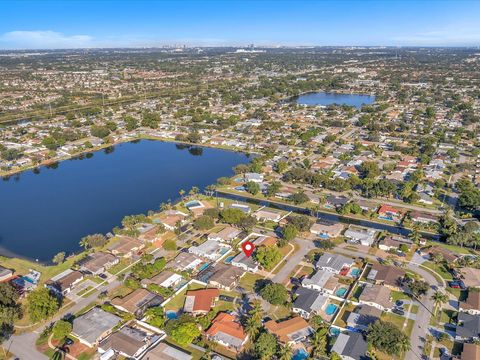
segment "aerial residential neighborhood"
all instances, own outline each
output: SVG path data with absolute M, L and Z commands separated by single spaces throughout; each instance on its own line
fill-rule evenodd
M 370 2 L 326 1 L 296 2 L 185 1 L 115 2 L 1 2 L 0 57 L 0 360 L 68 359 L 73 360 L 306 360 L 480 360 L 480 67 L 478 3 L 469 1 Z

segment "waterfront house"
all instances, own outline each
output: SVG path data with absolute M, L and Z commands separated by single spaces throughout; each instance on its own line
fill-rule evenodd
M 253 215 L 257 220 L 258 221 L 262 222 L 271 221 L 276 223 L 279 222 L 282 217 L 281 213 L 272 210 L 260 209 L 253 214 Z
M 194 358 L 190 354 L 180 349 L 169 344 L 164 342 L 160 342 L 159 344 L 155 346 L 151 349 L 147 350 L 143 358 L 145 360 L 191 360 Z
M 122 311 L 130 313 L 134 315 L 138 318 L 142 318 L 145 312 L 149 308 L 159 306 L 163 302 L 164 298 L 143 288 L 140 288 L 135 290 L 129 294 L 123 297 L 117 297 L 111 300 L 111 304 L 118 309 Z
M 355 225 L 350 225 L 348 229 L 345 231 L 344 235 L 348 242 L 354 244 L 359 244 L 365 246 L 370 246 L 374 243 L 377 232 L 376 230 L 369 228 L 359 226 Z
M 188 290 L 186 294 L 184 306 L 184 312 L 189 313 L 195 316 L 207 314 L 215 305 L 216 301 L 218 301 L 220 293 L 218 289 L 209 288 L 211 289 Z
M 342 273 L 349 270 L 354 263 L 353 259 L 347 257 L 339 254 L 334 254 L 325 252 L 317 261 L 315 267 L 320 270 L 324 270 L 332 273 L 346 275 Z
M 83 259 L 79 261 L 80 270 L 86 272 L 96 275 L 102 273 L 112 266 L 119 263 L 119 259 L 112 254 L 103 252 L 95 252 L 88 255 Z
M 264 181 L 264 177 L 262 174 L 256 173 L 245 173 L 244 176 L 244 181 L 246 182 L 250 182 L 261 183 Z
M 344 228 L 344 225 L 340 223 L 336 223 L 327 221 L 319 221 L 311 226 L 310 231 L 313 234 L 318 236 L 322 238 L 335 238 L 341 235 L 342 232 Z
M 401 214 L 401 212 L 397 209 L 389 205 L 383 204 L 385 205 L 381 205 L 378 211 L 378 217 L 382 219 L 394 221 L 398 221 Z
M 417 211 L 411 211 L 410 213 L 410 217 L 412 221 L 425 224 L 437 223 L 439 222 L 439 218 L 429 213 Z
M 345 205 L 349 202 L 349 199 L 348 198 L 343 196 L 338 196 L 330 195 L 326 197 L 326 200 L 325 207 L 328 208 L 334 209 L 339 208 Z
M 228 348 L 230 351 L 237 352 L 241 351 L 248 339 L 248 336 L 245 332 L 243 327 L 240 322 L 235 316 L 228 313 L 221 312 L 214 319 L 210 327 L 206 332 L 206 338 Z
M 268 332 L 276 336 L 277 340 L 282 344 L 287 344 L 294 345 L 304 341 L 314 333 L 313 329 L 308 323 L 308 322 L 301 317 L 294 317 L 287 320 L 279 321 L 271 320 L 265 323 L 265 327 Z
M 54 292 L 58 295 L 64 296 L 70 292 L 74 287 L 77 284 L 83 280 L 84 276 L 80 271 L 76 271 L 68 269 L 47 281 L 44 286 L 46 287 Z
M 168 230 L 173 231 L 178 227 L 184 224 L 188 215 L 188 214 L 175 210 L 167 210 L 162 212 L 159 216 L 155 217 L 154 222 L 161 224 Z
M 378 242 L 378 247 L 382 250 L 386 251 L 399 249 L 400 246 L 404 244 L 408 246 L 410 249 L 413 245 L 413 241 L 408 238 L 402 236 L 396 235 L 388 235 L 390 236 L 386 236 Z
M 366 360 L 370 358 L 366 354 L 368 347 L 367 342 L 362 333 L 352 332 L 346 333 L 340 333 L 335 342 L 332 348 L 332 352 L 336 353 L 340 356 L 342 360 Z
M 8 280 L 13 277 L 13 271 L 10 269 L 8 269 L 0 265 L 0 282 L 4 282 Z
M 98 307 L 94 307 L 86 313 L 74 318 L 72 326 L 72 334 L 83 344 L 91 348 L 97 345 L 99 341 L 100 341 L 111 333 L 112 329 L 119 324 L 122 320 L 120 317 L 105 311 Z
M 359 303 L 369 305 L 377 308 L 383 311 L 390 311 L 393 306 L 393 302 L 391 300 L 391 290 L 387 287 L 380 285 L 372 285 L 366 284 L 363 289 L 359 297 Z
M 374 202 L 366 200 L 360 199 L 358 200 L 356 200 L 356 202 L 360 207 L 363 211 L 371 212 L 375 212 L 378 208 L 378 204 Z
M 313 290 L 309 288 L 300 287 L 295 290 L 295 296 L 292 309 L 293 312 L 298 314 L 305 319 L 309 319 L 313 315 L 318 314 L 323 311 L 328 301 L 328 297 L 323 295 L 320 291 Z

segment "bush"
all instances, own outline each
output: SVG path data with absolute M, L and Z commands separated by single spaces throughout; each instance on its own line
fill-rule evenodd
M 214 227 L 214 219 L 211 217 L 207 215 L 203 215 L 198 218 L 197 218 L 193 224 L 193 227 L 198 230 L 208 230 Z
M 283 284 L 269 283 L 260 290 L 261 297 L 273 305 L 284 305 L 288 300 L 289 296 L 287 290 Z
M 72 330 L 72 325 L 70 322 L 62 320 L 58 320 L 55 324 L 53 328 L 53 335 L 55 339 L 64 339 Z

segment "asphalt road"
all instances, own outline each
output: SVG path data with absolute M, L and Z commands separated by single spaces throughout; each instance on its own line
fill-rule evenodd
M 278 283 L 282 283 L 302 260 L 303 260 L 305 255 L 311 250 L 315 248 L 313 241 L 311 241 L 299 238 L 294 239 L 294 243 L 299 245 L 298 251 L 294 252 L 292 256 L 287 260 L 285 264 L 280 270 L 273 278 L 272 281 Z

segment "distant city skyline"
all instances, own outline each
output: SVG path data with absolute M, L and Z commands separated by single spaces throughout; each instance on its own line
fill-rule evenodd
M 253 43 L 258 46 L 480 46 L 480 40 L 480 2 L 474 1 L 222 1 L 212 1 L 0 1 L 0 11 L 2 18 L 0 25 L 0 49 L 44 49 L 130 47 L 157 47 L 176 44 L 190 46 L 246 46 Z

